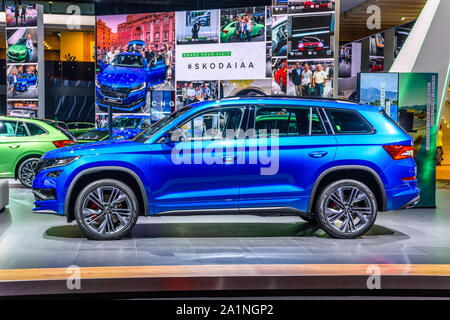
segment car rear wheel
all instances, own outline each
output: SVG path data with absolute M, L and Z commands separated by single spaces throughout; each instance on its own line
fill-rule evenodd
M 19 181 L 26 187 L 31 189 L 32 185 L 34 177 L 34 169 L 36 166 L 39 160 L 39 158 L 28 158 L 21 163 L 18 169 L 17 174 Z
M 139 209 L 137 199 L 132 189 L 127 185 L 121 181 L 110 179 L 104 179 L 92 183 L 86 186 L 77 197 L 75 205 L 75 217 L 78 224 L 82 230 L 89 238 L 97 240 L 114 240 L 119 239 L 130 233 L 137 221 Z
M 331 236 L 336 238 L 353 239 L 364 235 L 373 225 L 376 219 L 377 213 L 377 203 L 373 192 L 364 184 L 355 180 L 341 180 L 330 184 L 324 188 L 319 197 L 316 206 L 316 215 L 318 224 Z

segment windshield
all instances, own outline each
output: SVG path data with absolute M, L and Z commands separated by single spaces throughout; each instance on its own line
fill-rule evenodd
M 142 55 L 119 55 L 112 61 L 111 65 L 114 66 L 130 67 L 137 68 L 143 68 L 144 64 Z
M 140 123 L 142 119 L 140 118 L 116 118 L 112 120 L 112 124 L 113 128 L 120 129 L 136 129 Z M 106 124 L 105 128 L 109 127 Z
M 103 138 L 108 135 L 108 132 L 104 131 L 89 131 L 79 135 L 78 138 L 80 140 L 88 140 L 99 141 Z
M 187 106 L 181 109 L 180 109 L 165 117 L 151 126 L 151 127 L 147 129 L 135 137 L 134 141 L 144 143 L 153 135 L 157 132 L 175 119 L 189 111 L 194 107 L 190 106 Z

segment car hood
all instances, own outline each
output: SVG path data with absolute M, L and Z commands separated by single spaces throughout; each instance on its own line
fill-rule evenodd
M 134 146 L 135 148 L 137 142 L 126 140 L 110 140 L 102 142 L 85 144 L 76 145 L 53 150 L 46 153 L 43 157 L 43 159 L 54 158 L 67 157 L 82 156 L 104 154 L 133 152 Z
M 100 73 L 97 77 L 98 82 L 103 85 L 111 86 L 114 84 L 118 87 L 129 87 L 131 88 L 146 82 L 146 73 L 145 68 L 132 68 L 124 67 L 108 66 L 104 71 Z
M 8 50 L 10 51 L 21 52 L 25 52 L 26 48 L 26 46 L 22 45 L 15 44 L 15 45 L 10 46 Z

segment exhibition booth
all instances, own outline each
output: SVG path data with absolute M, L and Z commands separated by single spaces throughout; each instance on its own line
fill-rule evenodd
M 380 1 L 378 9 L 393 11 L 378 27 L 371 1 L 321 0 L 195 1 L 82 1 L 78 2 L 3 0 L 0 16 L 0 64 L 4 73 L 0 84 L 0 296 L 20 296 L 122 293 L 132 297 L 150 293 L 157 297 L 200 296 L 291 295 L 307 295 L 311 292 L 381 294 L 382 290 L 439 293 L 450 290 L 450 202 L 449 181 L 436 179 L 436 166 L 446 159 L 441 124 L 446 123 L 450 49 L 447 43 L 435 48 L 434 65 L 425 63 L 429 41 L 449 24 L 442 12 L 450 12 L 450 3 L 443 0 L 416 1 L 413 10 L 401 1 Z M 361 32 L 354 29 L 358 19 L 374 18 L 375 26 Z M 206 149 L 213 160 L 201 158 Z M 276 166 L 276 173 L 265 173 Z

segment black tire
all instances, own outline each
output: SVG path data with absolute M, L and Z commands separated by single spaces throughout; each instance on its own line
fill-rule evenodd
M 34 177 L 34 171 L 33 173 L 34 168 L 40 159 L 35 157 L 34 157 L 23 160 L 20 164 L 17 171 L 17 176 L 19 180 L 22 184 L 24 186 L 27 188 L 31 188 Z
M 326 186 L 319 195 L 316 205 L 316 218 L 319 225 L 326 233 L 335 238 L 346 239 L 353 239 L 361 236 L 368 232 L 375 222 L 377 214 L 377 204 L 375 196 L 370 188 L 358 181 L 354 180 L 340 180 Z M 349 201 L 343 201 L 342 206 L 336 202 L 334 196 L 339 190 L 343 190 L 342 192 L 344 200 L 349 200 L 352 195 L 350 194 L 351 190 L 359 190 L 355 197 L 363 199 L 350 206 Z M 330 214 L 325 215 L 326 205 L 337 205 L 333 208 L 326 209 L 334 211 L 336 216 L 340 215 L 347 220 L 341 223 L 345 230 L 340 230 L 340 219 L 335 219 L 336 222 L 330 222 L 333 218 Z M 360 218 L 363 207 L 368 216 L 363 213 L 363 219 Z M 347 226 L 354 227 L 354 230 L 347 230 Z M 355 220 L 359 222 L 355 226 Z
M 120 181 L 112 179 L 103 179 L 91 183 L 83 188 L 76 200 L 75 205 L 75 216 L 77 223 L 86 236 L 91 239 L 98 240 L 117 240 L 129 234 L 136 224 L 139 214 L 139 204 L 133 190 L 126 184 Z M 127 223 L 121 223 L 122 227 L 109 233 L 105 229 L 106 233 L 97 232 L 88 224 L 83 215 L 83 206 L 90 201 L 86 198 L 92 193 L 100 188 L 107 190 L 109 188 L 114 188 L 125 195 L 125 197 L 128 201 L 127 206 L 130 212 L 129 218 Z M 103 217 L 108 216 L 110 220 L 112 228 L 115 228 L 119 221 L 117 213 L 109 212 L 109 210 L 125 210 L 118 208 L 110 208 L 108 203 L 108 211 L 106 214 L 106 205 L 103 209 L 97 208 L 98 214 L 93 214 L 89 216 L 93 220 L 97 219 L 96 223 L 101 225 L 104 221 L 109 228 L 108 220 L 106 223 L 104 219 L 98 219 Z M 102 192 L 104 198 L 105 194 L 106 193 Z

